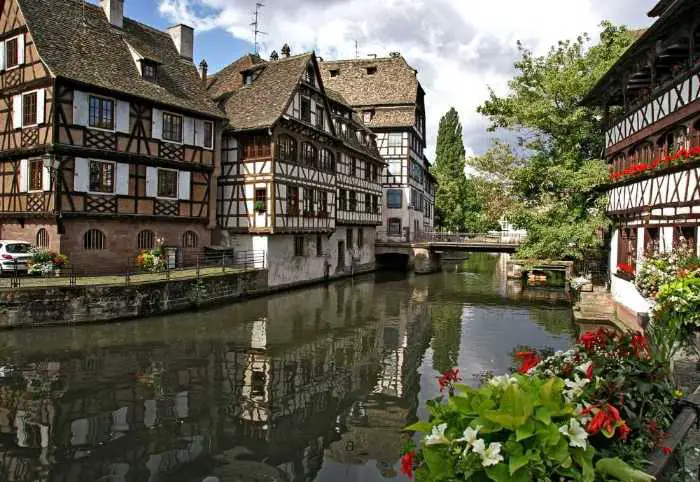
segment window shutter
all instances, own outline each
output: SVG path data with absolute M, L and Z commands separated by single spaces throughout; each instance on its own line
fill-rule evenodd
M 13 96 L 13 111 L 12 115 L 13 119 L 13 125 L 14 129 L 18 129 L 22 127 L 22 94 Z
M 157 139 L 162 139 L 162 124 L 163 120 L 162 115 L 162 111 L 153 107 L 152 114 L 153 118 L 152 121 L 152 138 Z
M 28 185 L 29 181 L 28 176 L 28 158 L 20 160 L 18 185 L 19 187 L 19 192 L 28 192 Z
M 51 191 L 51 172 L 48 165 L 50 159 L 44 158 L 43 162 L 42 171 L 42 191 Z
M 151 167 L 146 167 L 146 197 L 157 197 L 157 190 L 158 172 L 157 168 Z
M 17 40 L 18 48 L 18 63 L 19 65 L 23 65 L 25 61 L 25 38 L 24 33 L 22 33 L 17 37 L 18 41 Z
M 116 194 L 121 195 L 129 195 L 129 177 L 130 165 L 125 163 L 116 163 Z
M 73 124 L 83 126 L 87 126 L 89 120 L 88 103 L 88 98 L 86 93 L 78 90 L 74 90 L 73 97 Z
M 0 71 L 4 71 L 5 69 L 5 42 L 0 42 Z
M 179 184 L 178 189 L 178 198 L 181 200 L 190 200 L 190 187 L 191 173 L 188 171 L 180 171 L 178 174 L 178 180 Z
M 129 102 L 118 100 L 116 102 L 116 131 L 119 132 L 128 134 L 130 131 L 130 106 Z
M 74 191 L 79 192 L 88 192 L 89 188 L 89 160 L 85 158 L 79 158 L 75 157 Z
M 44 124 L 45 120 L 45 89 L 39 89 L 37 92 L 37 124 Z
M 193 118 L 189 117 L 184 117 L 183 122 L 184 126 L 183 127 L 183 143 L 186 145 L 195 145 L 195 133 L 194 135 L 195 128 L 194 124 L 195 122 Z
M 195 127 L 194 132 L 194 146 L 204 147 L 204 140 L 203 136 L 204 134 L 204 130 L 203 121 L 199 119 L 195 119 L 194 126 Z

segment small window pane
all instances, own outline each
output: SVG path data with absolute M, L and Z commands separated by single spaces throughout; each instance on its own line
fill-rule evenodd
M 400 209 L 402 206 L 402 190 L 387 190 L 387 207 L 393 209 Z
M 114 163 L 99 161 L 94 161 L 90 160 L 90 186 L 89 190 L 92 192 L 105 193 L 114 193 Z
M 181 116 L 168 113 L 163 113 L 163 139 L 175 142 L 182 142 L 183 123 L 183 119 Z
M 19 62 L 18 38 L 13 38 L 13 39 L 6 41 L 6 68 L 11 68 L 17 66 Z
M 23 95 L 23 126 L 29 126 L 37 124 L 37 92 L 26 94 Z
M 36 160 L 31 160 L 29 164 L 29 191 L 39 191 L 43 190 L 43 160 L 40 159 Z
M 96 229 L 88 230 L 84 235 L 84 249 L 89 250 L 101 250 L 105 249 L 105 238 L 104 234 L 100 231 Z
M 183 243 L 182 243 L 184 248 L 197 248 L 198 244 L 198 238 L 196 233 L 192 231 L 186 231 L 183 235 Z
M 158 197 L 177 198 L 178 193 L 177 189 L 178 177 L 178 172 L 173 170 L 168 170 L 158 169 Z
M 213 146 L 213 123 L 211 122 L 204 122 L 204 143 L 203 143 L 205 148 L 212 148 Z
M 49 246 L 49 236 L 48 231 L 44 228 L 42 228 L 38 230 L 36 237 L 36 246 L 42 248 L 48 248 Z
M 112 130 L 114 129 L 114 101 L 110 99 L 106 99 L 93 96 L 90 96 L 89 101 L 89 126 L 103 129 Z
M 138 234 L 137 239 L 138 249 L 142 249 L 149 250 L 155 248 L 155 235 L 153 231 L 147 230 L 143 230 Z

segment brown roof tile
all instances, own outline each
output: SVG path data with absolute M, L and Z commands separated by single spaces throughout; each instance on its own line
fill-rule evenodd
M 168 33 L 157 30 L 125 17 L 123 29 L 112 27 L 100 7 L 77 0 L 18 0 L 41 57 L 53 75 L 86 84 L 150 100 L 155 102 L 214 117 L 223 117 L 222 113 L 211 100 L 204 89 L 196 68 L 192 62 L 181 57 Z M 140 76 L 127 44 L 139 52 L 142 56 L 160 62 L 157 84 L 146 81 Z
M 247 54 L 238 59 L 215 74 L 213 81 L 209 83 L 208 88 L 209 95 L 215 99 L 243 86 L 243 79 L 241 73 L 256 65 L 264 62 L 259 56 L 251 54 Z

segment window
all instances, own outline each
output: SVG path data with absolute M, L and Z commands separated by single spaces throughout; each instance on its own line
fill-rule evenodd
M 297 216 L 299 213 L 299 188 L 295 186 L 287 186 L 287 211 L 288 215 Z
M 354 212 L 356 211 L 357 203 L 357 193 L 354 191 L 349 191 L 349 210 L 350 212 Z
M 24 94 L 22 99 L 23 101 L 23 126 L 31 126 L 37 124 L 37 92 L 31 92 L 33 93 Z
M 311 106 L 310 99 L 302 97 L 301 102 L 301 119 L 306 122 L 311 122 Z
M 84 250 L 105 250 L 105 236 L 100 230 L 92 229 L 87 231 L 84 235 Z
M 358 248 L 363 248 L 364 244 L 364 231 L 362 228 L 358 228 L 358 241 L 357 239 Z
M 351 165 L 351 175 L 355 177 L 359 177 L 358 174 L 358 163 L 356 158 L 352 158 Z
M 379 206 L 378 197 L 377 195 L 373 195 L 372 198 L 372 211 L 374 214 L 378 214 L 379 212 Z
M 319 215 L 326 216 L 328 215 L 328 192 L 324 191 L 319 191 L 318 205 L 319 203 L 318 209 Z
M 178 172 L 174 170 L 162 169 L 158 169 L 158 183 L 157 196 L 165 198 L 177 198 L 178 194 Z
M 310 85 L 315 86 L 316 84 L 316 74 L 315 70 L 312 65 L 309 65 L 309 66 L 305 74 L 305 79 Z
M 304 215 L 313 215 L 315 211 L 314 208 L 315 201 L 314 190 L 309 188 L 304 188 L 304 197 L 303 201 L 304 205 Z
M 364 176 L 365 180 L 369 180 L 371 179 L 372 171 L 371 167 L 369 163 L 370 162 L 365 162 L 364 166 L 365 166 L 364 172 Z
M 271 155 L 271 138 L 268 136 L 253 136 L 243 141 L 242 145 L 243 159 L 250 159 L 269 158 Z
M 304 237 L 302 236 L 295 236 L 294 239 L 294 256 L 299 257 L 305 256 L 304 255 Z
M 157 80 L 157 64 L 154 62 L 146 60 L 142 60 L 142 78 L 147 81 L 155 83 Z
M 198 244 L 198 237 L 196 233 L 192 231 L 186 231 L 183 235 L 182 240 L 182 244 L 183 248 L 197 248 Z
M 377 68 L 376 66 L 372 66 L 366 68 L 367 75 L 372 75 L 376 74 L 377 70 Z
M 415 210 L 417 207 L 417 192 L 415 189 L 411 189 L 410 194 L 410 203 L 409 207 Z
M 109 130 L 114 130 L 114 100 L 93 96 L 89 96 L 89 126 Z
M 177 115 L 164 112 L 163 115 L 163 127 L 162 136 L 164 140 L 176 142 L 182 142 L 183 130 L 183 120 L 182 116 Z
M 331 69 L 332 70 L 329 70 L 331 78 L 336 77 L 339 75 L 339 69 Z
M 137 245 L 138 249 L 147 250 L 153 249 L 155 246 L 155 235 L 153 231 L 149 230 L 144 230 L 139 232 L 137 236 Z
M 389 147 L 401 147 L 403 142 L 403 137 L 402 133 L 390 133 L 389 136 L 388 143 Z
M 375 182 L 378 180 L 378 166 L 376 165 L 372 165 L 372 169 L 371 180 Z
M 365 123 L 369 123 L 372 121 L 375 114 L 375 111 L 373 110 L 365 110 L 363 113 L 363 122 Z
M 318 155 L 317 150 L 312 144 L 308 143 L 303 143 L 302 146 L 303 159 L 306 166 L 312 167 L 316 167 L 318 164 Z
M 5 68 L 9 69 L 18 65 L 19 65 L 19 45 L 18 38 L 16 37 L 6 41 L 5 46 L 6 51 L 5 52 L 6 57 L 5 62 Z
M 347 191 L 343 189 L 339 189 L 338 200 L 338 210 L 341 211 L 346 211 L 347 209 Z
M 320 129 L 324 129 L 324 110 L 322 106 L 318 105 L 316 107 L 316 127 Z
M 203 126 L 203 143 L 204 147 L 209 149 L 213 148 L 213 123 L 209 121 L 204 121 Z
M 321 235 L 317 235 L 316 240 L 316 253 L 317 257 L 322 257 L 323 255 L 323 248 L 322 237 Z
M 320 155 L 320 169 L 330 172 L 334 172 L 335 168 L 334 155 L 330 150 L 326 149 L 322 149 Z
M 367 213 L 371 213 L 372 205 L 372 197 L 369 193 L 365 193 L 365 212 Z
M 253 78 L 253 73 L 249 72 L 243 74 L 243 79 L 244 85 L 246 85 L 247 86 L 252 84 L 254 79 Z
M 401 218 L 389 218 L 387 221 L 387 233 L 390 235 L 401 235 L 402 228 L 401 223 Z
M 290 136 L 286 135 L 280 135 L 278 138 L 278 160 L 295 163 L 298 162 L 297 151 L 297 143 L 295 139 Z
M 43 159 L 35 159 L 29 161 L 29 191 L 43 191 Z
M 266 188 L 255 188 L 254 199 L 255 199 L 254 204 L 255 211 L 259 213 L 263 213 L 267 212 L 267 192 Z
M 114 177 L 115 165 L 111 162 L 91 160 L 89 164 L 90 180 L 89 191 L 96 193 L 114 193 Z
M 48 248 L 49 246 L 49 238 L 48 231 L 44 228 L 40 228 L 37 233 L 36 238 L 36 246 L 42 248 Z
M 347 249 L 352 249 L 354 245 L 353 242 L 353 229 L 349 227 L 346 231 L 346 243 Z
M 402 208 L 402 196 L 403 194 L 401 190 L 395 189 L 387 190 L 387 208 L 394 209 L 398 209 Z

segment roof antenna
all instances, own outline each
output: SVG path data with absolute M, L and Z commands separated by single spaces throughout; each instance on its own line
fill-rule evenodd
M 359 59 L 359 51 L 358 42 L 359 41 L 355 40 L 355 59 Z
M 254 52 L 257 56 L 259 52 L 259 48 L 258 37 L 260 35 L 267 35 L 267 33 L 259 30 L 260 21 L 259 23 L 259 16 L 260 8 L 266 6 L 261 2 L 256 2 L 256 6 L 254 14 L 254 21 L 250 24 L 253 28 L 254 40 Z

